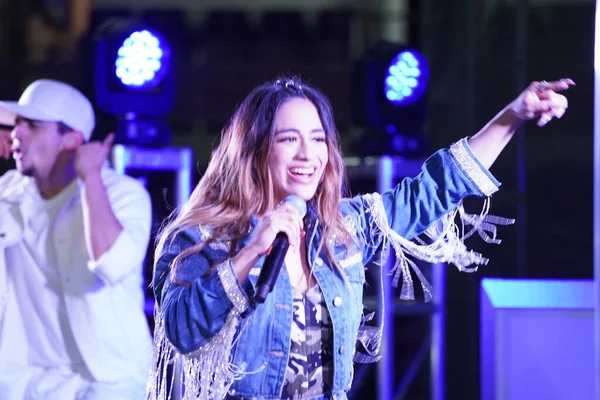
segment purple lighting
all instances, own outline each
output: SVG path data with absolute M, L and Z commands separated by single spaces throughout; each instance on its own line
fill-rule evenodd
M 393 104 L 397 106 L 409 105 L 415 103 L 425 91 L 427 86 L 428 72 L 427 64 L 424 57 L 417 52 L 412 50 L 406 50 L 401 52 L 393 58 L 388 67 L 384 80 L 384 90 L 386 98 Z
M 522 400 L 537 399 L 594 399 L 594 387 L 597 376 L 594 372 L 594 318 L 593 281 L 582 280 L 483 279 L 481 285 L 481 330 L 480 334 L 481 399 L 489 400 L 502 399 Z
M 115 61 L 115 74 L 122 84 L 128 87 L 141 90 L 146 90 L 154 87 L 159 84 L 169 68 L 170 60 L 170 52 L 167 42 L 157 34 L 145 29 L 132 32 L 123 42 L 117 53 L 117 57 Z

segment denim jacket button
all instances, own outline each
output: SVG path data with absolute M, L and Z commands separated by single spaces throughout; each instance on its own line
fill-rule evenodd
M 333 301 L 333 305 L 336 307 L 340 307 L 341 306 L 343 302 L 341 297 L 337 296 L 339 297 L 335 297 Z
M 315 262 L 317 266 L 321 266 L 323 265 L 323 261 L 321 257 L 318 257 L 315 261 Z
M 339 350 L 339 353 L 343 355 L 345 351 L 345 347 L 343 346 L 341 346 Z

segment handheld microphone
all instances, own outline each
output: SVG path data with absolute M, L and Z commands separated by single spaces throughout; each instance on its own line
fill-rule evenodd
M 267 295 L 272 291 L 284 261 L 289 245 L 289 241 L 287 236 L 284 232 L 279 232 L 274 240 L 269 253 L 266 258 L 262 267 L 257 281 L 255 299 L 259 303 L 263 303 Z M 302 219 L 305 215 L 307 210 L 305 201 L 299 197 L 294 195 L 290 195 L 283 200 L 281 204 L 286 203 L 290 203 L 297 211 Z

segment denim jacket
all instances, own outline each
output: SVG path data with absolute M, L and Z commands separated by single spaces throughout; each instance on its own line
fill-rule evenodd
M 179 282 L 191 282 L 189 286 L 176 283 L 171 276 L 170 265 L 175 256 L 185 249 L 210 237 L 210 230 L 203 227 L 187 230 L 177 235 L 156 262 L 154 286 L 158 307 L 155 358 L 155 365 L 175 354 L 184 362 L 186 398 L 222 398 L 226 396 L 241 399 L 275 399 L 280 397 L 290 350 L 290 338 L 292 319 L 292 287 L 286 269 L 282 268 L 273 290 L 262 305 L 253 301 L 254 289 L 264 258 L 259 259 L 252 269 L 246 282 L 238 283 L 228 258 L 246 245 L 252 236 L 257 220 L 252 218 L 250 234 L 238 241 L 236 250 L 230 249 L 231 243 L 225 239 L 213 241 L 199 252 L 183 260 L 176 271 Z M 365 331 L 362 301 L 366 266 L 384 248 L 396 250 L 397 260 L 395 280 L 405 298 L 412 297 L 413 283 L 407 268 L 417 268 L 403 254 L 410 254 L 429 261 L 451 261 L 461 268 L 487 261 L 477 254 L 466 250 L 461 240 L 454 237 L 456 231 L 432 223 L 446 219 L 446 227 L 454 219 L 457 207 L 464 198 L 471 195 L 488 197 L 498 189 L 499 183 L 477 160 L 464 139 L 450 148 L 439 151 L 426 160 L 418 177 L 403 180 L 398 186 L 381 194 L 362 195 L 341 201 L 339 209 L 347 229 L 357 240 L 348 248 L 329 237 L 327 242 L 344 274 L 339 273 L 322 251 L 320 255 L 316 251 L 322 236 L 319 221 L 313 209 L 309 206 L 305 221 L 308 262 L 324 297 L 333 327 L 334 373 L 330 398 L 344 399 L 352 381 L 353 361 L 361 358 L 355 351 L 358 339 L 368 351 L 361 359 L 376 360 L 380 341 L 380 330 Z M 433 246 L 416 245 L 410 240 L 425 232 L 435 239 Z M 155 386 L 149 389 L 149 398 L 161 398 Z M 427 299 L 430 287 L 418 272 Z M 207 276 L 203 276 L 210 267 L 217 265 L 216 270 Z M 477 224 L 471 219 L 462 218 L 465 223 Z

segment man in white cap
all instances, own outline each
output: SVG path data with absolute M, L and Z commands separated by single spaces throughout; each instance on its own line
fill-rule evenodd
M 38 80 L 27 87 L 18 102 L 0 102 L 0 124 L 13 125 L 11 149 L 17 167 L 0 177 L 0 400 L 143 399 L 152 356 L 151 338 L 143 308 L 142 266 L 149 240 L 151 221 L 151 206 L 148 192 L 134 179 L 117 173 L 105 164 L 113 138 L 111 134 L 102 142 L 89 140 L 95 125 L 94 111 L 88 99 L 72 86 L 54 80 Z M 0 136 L 0 156 L 4 155 L 2 141 Z

